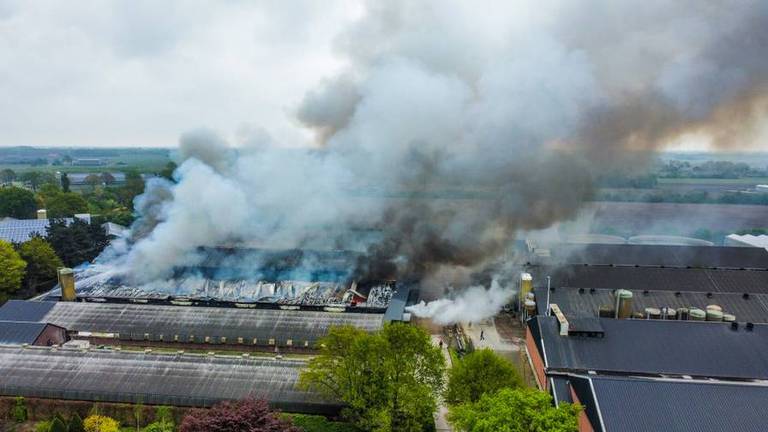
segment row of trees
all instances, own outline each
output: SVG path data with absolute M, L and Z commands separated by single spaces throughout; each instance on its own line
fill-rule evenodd
M 92 188 L 78 192 L 70 191 L 70 181 L 65 172 L 59 179 L 50 172 L 31 171 L 18 176 L 12 171 L 7 169 L 0 172 L 0 177 L 6 186 L 16 179 L 22 180 L 30 185 L 31 190 L 13 186 L 0 187 L 0 217 L 11 217 L 19 219 L 34 218 L 37 208 L 46 208 L 49 218 L 69 217 L 77 213 L 89 213 L 101 215 L 105 220 L 128 226 L 133 222 L 133 199 L 144 191 L 144 178 L 136 171 L 127 171 L 125 183 L 118 187 L 100 187 L 104 185 L 111 185 L 116 181 L 111 174 L 107 173 L 89 175 L 85 180 Z M 171 178 L 176 165 L 171 162 L 160 174 Z
M 638 202 L 643 202 L 662 203 L 660 202 L 703 204 L 701 203 L 721 204 L 768 205 L 768 193 L 753 193 L 727 192 L 719 194 L 711 194 L 706 191 L 701 190 L 682 193 L 671 191 L 657 190 L 651 193 L 641 194 L 615 193 L 602 192 L 595 198 L 599 201 Z
M 387 324 L 381 331 L 371 334 L 350 326 L 334 328 L 321 341 L 321 353 L 309 362 L 307 369 L 300 376 L 300 386 L 344 402 L 347 407 L 341 412 L 344 418 L 362 430 L 369 431 L 391 431 L 422 432 L 434 429 L 433 415 L 437 406 L 437 397 L 441 394 L 450 407 L 449 420 L 460 430 L 469 432 L 512 431 L 577 431 L 579 407 L 563 403 L 555 409 L 548 394 L 525 388 L 514 366 L 489 350 L 476 351 L 466 356 L 448 371 L 448 382 L 444 389 L 445 362 L 440 349 L 432 345 L 429 335 L 421 329 L 414 326 L 399 324 Z

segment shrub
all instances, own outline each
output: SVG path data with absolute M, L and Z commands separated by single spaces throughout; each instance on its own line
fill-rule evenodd
M 35 432 L 49 432 L 51 428 L 52 421 L 48 420 L 44 421 L 36 422 L 35 427 Z
M 66 424 L 62 421 L 60 417 L 55 417 L 52 421 L 50 427 L 49 432 L 67 432 L 68 430 Z
M 293 424 L 305 432 L 359 432 L 360 430 L 353 425 L 348 423 L 333 422 L 322 416 L 316 415 L 310 415 L 294 414 L 289 416 L 293 420 Z
M 258 400 L 250 398 L 233 402 L 223 402 L 214 406 L 208 410 L 203 409 L 193 410 L 183 419 L 179 430 L 181 432 L 234 432 L 249 431 L 272 432 L 301 432 L 298 428 L 294 427 L 289 419 L 282 418 L 278 413 L 271 411 L 266 401 L 262 399 Z
M 88 417 L 83 421 L 85 432 L 119 432 L 119 423 L 115 420 L 109 417 L 98 415 L 92 415 Z
M 28 412 L 26 406 L 25 401 L 23 397 L 16 397 L 14 406 L 11 410 L 11 417 L 14 422 L 21 423 L 26 422 L 28 418 Z
M 78 413 L 74 413 L 70 418 L 68 425 L 68 432 L 85 432 L 83 421 Z

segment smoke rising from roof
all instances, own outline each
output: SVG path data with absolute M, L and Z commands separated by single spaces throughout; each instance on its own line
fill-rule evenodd
M 178 185 L 153 181 L 141 201 L 136 243 L 118 261 L 140 280 L 169 276 L 175 266 L 195 264 L 197 247 L 244 243 L 276 244 L 292 247 L 364 248 L 369 253 L 357 263 L 356 276 L 360 279 L 390 277 L 428 279 L 458 272 L 443 272 L 444 268 L 460 269 L 468 274 L 483 268 L 503 254 L 518 231 L 543 228 L 575 217 L 582 204 L 593 196 L 592 177 L 638 159 L 684 133 L 706 133 L 717 145 L 745 145 L 757 122 L 764 120 L 768 89 L 768 5 L 760 1 L 728 2 L 659 1 L 651 3 L 592 0 L 564 7 L 553 3 L 467 5 L 462 2 L 368 2 L 361 20 L 338 36 L 338 52 L 348 60 L 349 68 L 308 94 L 296 112 L 297 119 L 316 132 L 319 145 L 289 150 L 260 136 L 259 145 L 233 149 L 218 134 L 202 130 L 183 135 L 181 142 L 182 163 L 177 172 Z M 378 227 L 382 235 L 361 239 L 356 227 Z

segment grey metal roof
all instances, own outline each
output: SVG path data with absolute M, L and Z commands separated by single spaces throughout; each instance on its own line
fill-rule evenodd
M 47 229 L 50 223 L 48 219 L 19 219 L 17 220 L 11 220 L 0 222 L 0 239 L 13 243 L 21 243 L 30 239 L 36 235 L 43 236 L 47 236 Z M 64 219 L 67 223 L 71 223 L 71 218 Z
M 383 314 L 347 313 L 269 309 L 251 309 L 175 306 L 117 303 L 71 302 L 21 302 L 17 301 L 0 308 L 0 318 L 6 308 L 21 310 L 29 308 L 30 312 L 22 316 L 56 324 L 71 331 L 117 333 L 120 339 L 129 340 L 173 341 L 186 342 L 239 344 L 238 338 L 243 338 L 242 344 L 254 345 L 254 338 L 257 345 L 270 345 L 270 339 L 277 345 L 286 345 L 289 339 L 293 346 L 314 345 L 318 339 L 326 335 L 331 326 L 350 325 L 369 331 L 379 330 L 383 324 Z M 32 310 L 38 307 L 29 303 L 52 303 L 49 311 L 43 315 L 33 315 Z
M 760 248 L 705 246 L 632 245 L 626 244 L 590 244 L 588 245 L 561 245 L 553 246 L 550 250 L 550 257 L 538 258 L 540 263 L 567 264 L 614 265 L 710 268 L 740 268 L 768 269 L 768 251 Z
M 599 319 L 604 331 L 604 337 L 560 336 L 556 317 L 537 316 L 528 321 L 528 325 L 537 327 L 542 339 L 535 341 L 546 357 L 546 363 L 551 371 L 592 371 L 617 374 L 682 375 L 736 379 L 768 379 L 768 324 L 755 324 L 753 330 L 747 330 L 742 323 L 736 331 L 727 323 L 681 321 Z M 543 342 L 544 350 L 540 346 Z
M 299 372 L 306 363 L 296 360 L 280 360 L 268 358 L 215 357 L 211 356 L 132 353 L 99 350 L 83 352 L 76 350 L 41 348 L 0 347 L 0 394 L 7 396 L 19 396 L 124 403 L 137 403 L 185 406 L 208 406 L 223 400 L 239 399 L 249 396 L 264 397 L 277 407 L 288 411 L 303 412 L 327 412 L 339 407 L 335 402 L 325 400 L 317 395 L 299 390 L 295 387 Z
M 591 377 L 599 409 L 606 431 L 623 432 L 667 431 L 671 432 L 710 431 L 762 432 L 766 430 L 768 415 L 765 404 L 768 399 L 768 388 L 764 385 L 709 382 L 682 380 L 662 380 L 604 377 Z
M 718 305 L 722 307 L 724 312 L 732 314 L 736 316 L 737 321 L 759 323 L 768 323 L 768 294 L 752 294 L 745 296 L 739 293 L 726 293 L 716 292 L 712 293 L 685 291 L 678 292 L 649 290 L 647 291 L 633 291 L 632 305 L 635 312 L 641 312 L 648 307 L 660 308 L 667 307 L 673 308 L 692 307 L 705 309 L 707 305 Z M 611 289 L 597 289 L 558 287 L 550 291 L 550 302 L 557 304 L 567 317 L 597 317 L 601 305 L 615 306 L 615 298 Z M 546 295 L 546 288 L 537 288 L 535 292 L 538 299 L 544 299 Z M 546 301 L 541 301 L 537 303 L 539 314 L 544 314 Z
M 45 316 L 56 303 L 51 301 L 38 301 L 10 300 L 0 307 L 0 320 L 15 321 L 25 321 L 38 322 L 43 321 Z
M 631 290 L 653 290 L 709 292 L 758 293 L 768 293 L 768 270 L 739 270 L 647 267 L 588 265 L 566 265 L 558 267 L 534 267 L 529 270 L 534 275 L 534 283 L 538 286 L 544 286 L 548 275 L 552 277 L 552 286 L 560 287 L 626 289 Z
M 45 328 L 47 323 L 29 322 L 5 321 L 0 320 L 0 345 L 11 345 L 32 344 L 38 338 Z

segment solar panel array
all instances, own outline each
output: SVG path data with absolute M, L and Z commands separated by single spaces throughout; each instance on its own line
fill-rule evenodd
M 137 403 L 182 406 L 209 406 L 224 400 L 240 399 L 250 396 L 267 399 L 273 406 L 290 412 L 331 413 L 338 410 L 338 405 L 315 394 L 296 389 L 296 384 L 300 370 L 306 364 L 302 361 L 267 358 L 133 353 L 102 350 L 85 351 L 43 348 L 0 347 L 0 395 L 122 403 Z
M 384 314 L 350 313 L 337 313 L 313 311 L 266 309 L 248 309 L 226 308 L 80 302 L 57 302 L 39 321 L 52 323 L 73 331 L 116 333 L 119 339 L 220 344 L 263 345 L 310 347 L 327 334 L 331 326 L 350 325 L 371 332 L 382 328 Z

